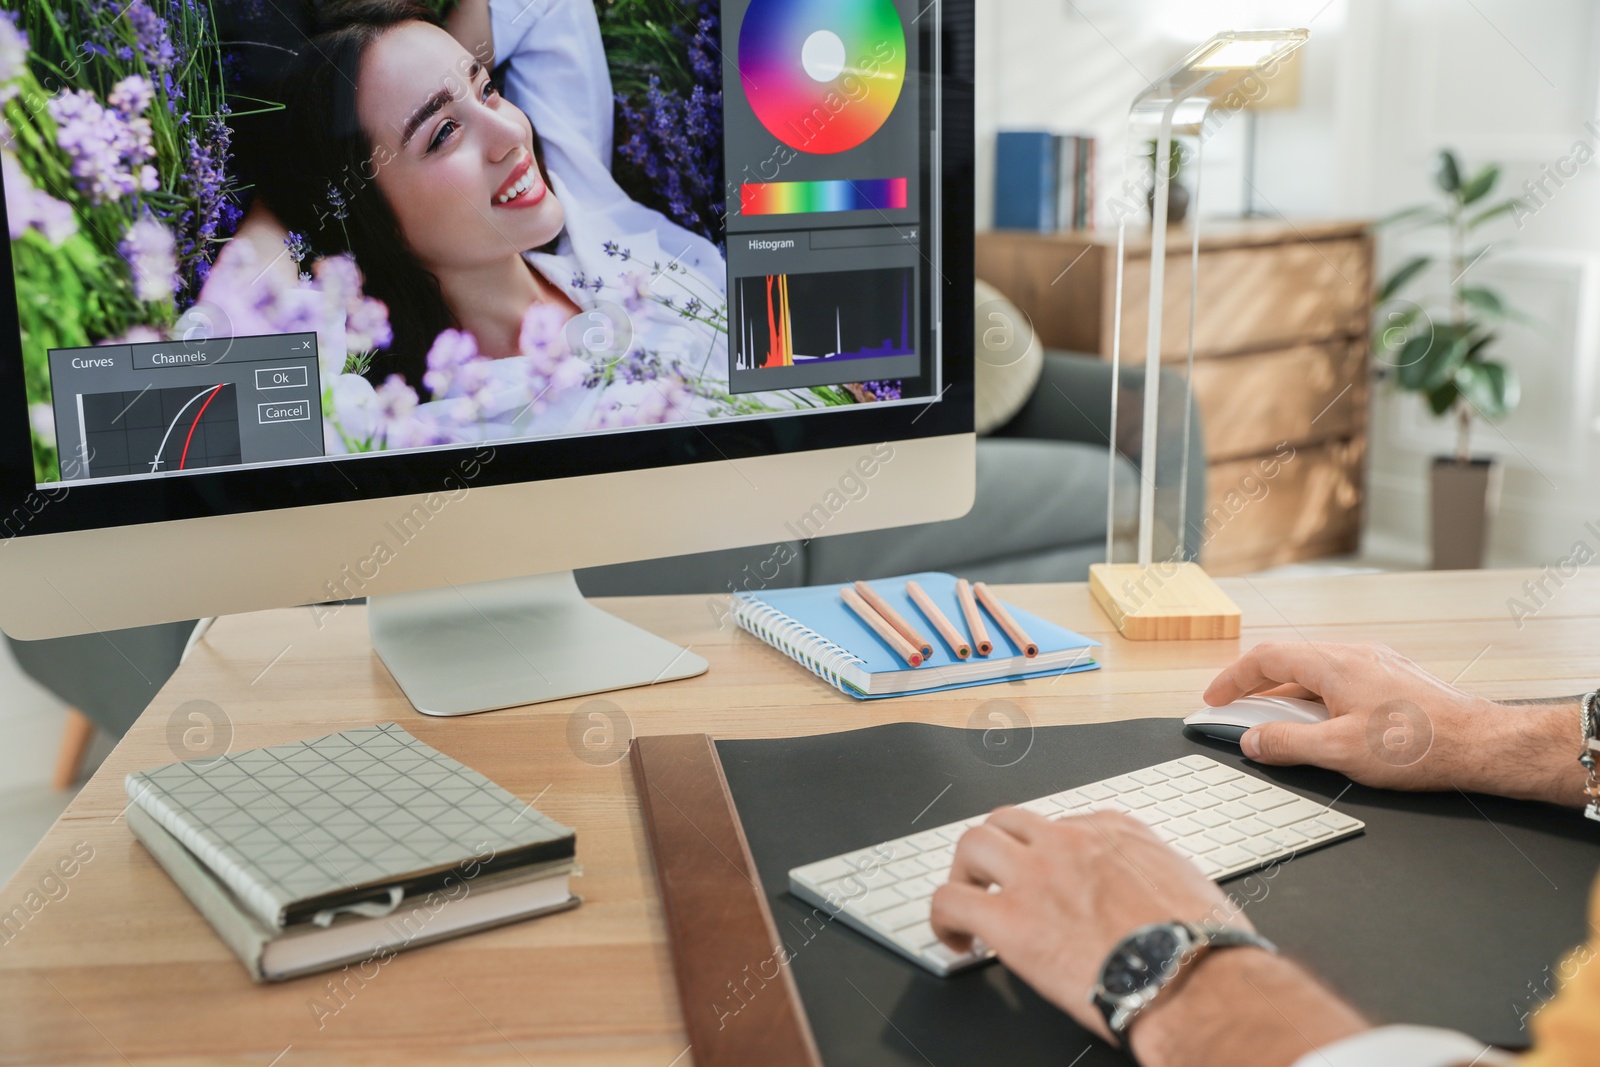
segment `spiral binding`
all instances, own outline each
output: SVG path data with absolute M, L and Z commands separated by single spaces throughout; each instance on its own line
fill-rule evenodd
M 788 656 L 848 695 L 865 695 L 864 689 L 843 676 L 844 667 L 852 664 L 864 672 L 865 660 L 799 623 L 753 594 L 741 593 L 734 595 L 732 616 L 740 627 Z

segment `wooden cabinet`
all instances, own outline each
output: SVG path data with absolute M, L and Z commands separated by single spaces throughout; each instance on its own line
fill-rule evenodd
M 1208 504 L 1201 561 L 1217 575 L 1357 550 L 1359 537 L 1368 423 L 1370 329 L 1373 286 L 1373 244 L 1365 223 L 1244 221 L 1203 224 L 1195 315 L 1194 387 L 1208 450 Z M 1011 232 L 982 233 L 977 238 L 977 275 L 1000 289 L 1029 316 L 1043 346 L 1111 357 L 1115 320 L 1116 233 L 1109 231 L 1045 235 Z M 1162 360 L 1181 363 L 1187 358 L 1191 236 L 1176 226 L 1169 233 L 1162 346 Z M 1144 360 L 1150 252 L 1148 231 L 1129 231 L 1124 284 L 1122 353 L 1126 364 Z

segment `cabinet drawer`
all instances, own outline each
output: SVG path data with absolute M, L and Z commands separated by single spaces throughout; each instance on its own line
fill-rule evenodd
M 1208 471 L 1207 510 L 1201 518 L 1203 564 L 1215 574 L 1259 569 L 1297 560 L 1355 550 L 1359 537 L 1364 440 L 1339 440 L 1292 450 L 1287 445 L 1279 454 L 1214 464 Z
M 1196 358 L 1294 345 L 1365 333 L 1371 288 L 1367 238 L 1317 241 L 1295 240 L 1268 246 L 1201 250 L 1199 270 L 1199 294 L 1195 312 Z M 1189 315 L 1190 250 L 1169 250 L 1163 302 L 1162 359 L 1186 359 Z M 1123 361 L 1143 360 L 1150 275 L 1148 257 L 1130 257 L 1126 267 L 1123 308 Z
M 1357 435 L 1364 432 L 1366 354 L 1363 342 L 1341 341 L 1195 363 L 1193 376 L 1194 394 L 1203 424 L 1208 460 L 1214 462 L 1269 452 L 1285 441 L 1297 444 Z

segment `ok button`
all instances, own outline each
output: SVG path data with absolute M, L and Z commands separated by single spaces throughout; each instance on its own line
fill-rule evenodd
M 263 390 L 297 387 L 306 387 L 308 383 L 308 369 L 304 366 L 292 366 L 288 367 L 262 368 L 255 371 L 257 390 Z

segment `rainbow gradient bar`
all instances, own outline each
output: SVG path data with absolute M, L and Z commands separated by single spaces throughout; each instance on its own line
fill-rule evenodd
M 869 210 L 905 209 L 908 205 L 908 183 L 906 178 L 858 180 L 825 180 L 743 184 L 741 188 L 741 214 L 763 216 Z

